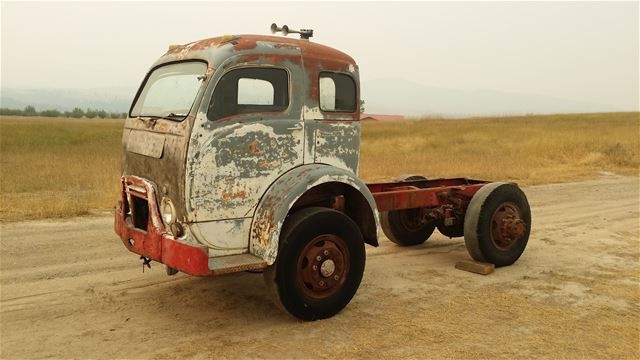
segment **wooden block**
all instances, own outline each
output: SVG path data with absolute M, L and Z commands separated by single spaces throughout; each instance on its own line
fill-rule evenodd
M 460 261 L 455 264 L 455 268 L 462 270 L 479 274 L 483 275 L 487 275 L 492 273 L 495 269 L 495 265 L 490 263 L 477 262 L 472 260 L 463 260 L 465 261 Z

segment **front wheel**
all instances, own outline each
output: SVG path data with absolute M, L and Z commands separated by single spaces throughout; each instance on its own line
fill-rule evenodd
M 343 309 L 350 301 L 357 291 L 363 275 L 365 264 L 364 241 L 357 225 L 346 215 L 336 210 L 317 207 L 310 207 L 298 211 L 290 216 L 286 221 L 281 232 L 279 252 L 275 264 L 265 271 L 265 280 L 284 309 L 294 316 L 304 320 L 313 320 L 331 317 Z

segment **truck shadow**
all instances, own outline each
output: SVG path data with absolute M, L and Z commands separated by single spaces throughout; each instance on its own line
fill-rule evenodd
M 148 288 L 144 293 L 144 298 L 157 304 L 148 308 L 154 311 L 153 315 L 158 320 L 167 319 L 174 328 L 179 320 L 181 331 L 185 331 L 182 325 L 192 323 L 205 323 L 223 325 L 228 325 L 240 323 L 258 323 L 263 321 L 288 323 L 298 321 L 293 317 L 287 314 L 284 310 L 280 310 L 271 297 L 264 282 L 262 274 L 258 273 L 238 273 L 212 277 L 193 277 L 183 274 L 176 275 L 179 279 Z
M 168 279 L 161 274 L 156 274 L 162 281 L 156 285 L 147 287 L 144 291 L 136 295 L 132 301 L 141 303 L 144 312 L 149 312 L 143 317 L 151 317 L 162 327 L 180 327 L 182 332 L 202 332 L 202 324 L 231 329 L 234 324 L 270 325 L 279 324 L 293 324 L 301 322 L 287 313 L 277 305 L 265 285 L 262 274 L 245 272 L 214 277 L 192 277 L 185 274 L 179 274 Z M 367 283 L 370 276 L 377 277 L 382 270 L 380 266 L 381 262 L 391 265 L 401 261 L 420 271 L 431 271 L 435 273 L 452 270 L 456 261 L 466 257 L 463 241 L 440 238 L 427 244 L 411 247 L 399 247 L 386 241 L 377 249 L 367 248 L 367 258 L 374 261 L 368 262 L 363 283 Z M 358 292 L 366 291 L 366 287 Z

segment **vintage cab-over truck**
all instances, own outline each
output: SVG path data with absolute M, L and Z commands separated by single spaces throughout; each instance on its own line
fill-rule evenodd
M 365 266 L 364 243 L 377 247 L 379 226 L 390 240 L 402 247 L 424 243 L 436 228 L 447 237 L 463 237 L 472 259 L 505 267 L 516 261 L 525 249 L 532 224 L 528 201 L 517 185 L 459 178 L 429 180 L 419 176 L 405 177 L 392 182 L 366 184 L 358 178 L 360 134 L 360 107 L 359 68 L 353 59 L 343 52 L 309 41 L 312 30 L 294 31 L 272 25 L 272 31 L 299 32 L 302 39 L 253 35 L 221 36 L 170 48 L 149 70 L 133 101 L 123 132 L 123 173 L 121 179 L 121 199 L 115 211 L 115 230 L 127 248 L 148 264 L 151 260 L 163 263 L 171 276 L 179 271 L 196 276 L 211 276 L 243 271 L 262 271 L 271 294 L 286 311 L 304 321 L 333 316 L 348 304 L 359 287 Z

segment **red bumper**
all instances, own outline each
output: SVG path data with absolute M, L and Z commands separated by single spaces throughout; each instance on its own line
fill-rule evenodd
M 126 247 L 132 252 L 151 259 L 188 274 L 196 276 L 208 276 L 213 274 L 208 265 L 208 252 L 206 246 L 189 245 L 176 240 L 172 235 L 166 232 L 158 209 L 158 205 L 153 185 L 145 179 L 133 176 L 123 176 L 121 180 L 122 188 L 122 200 L 115 212 L 114 230 L 119 236 Z M 136 211 L 144 214 L 134 219 Z M 141 219 L 147 220 L 141 223 Z

